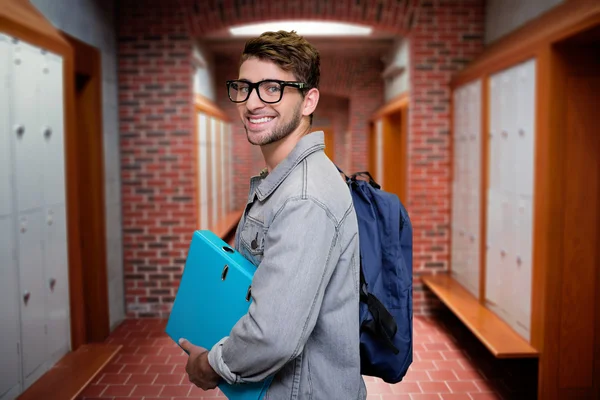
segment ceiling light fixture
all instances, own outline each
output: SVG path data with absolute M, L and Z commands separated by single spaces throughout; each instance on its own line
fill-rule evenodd
M 288 31 L 295 30 L 299 35 L 306 36 L 367 36 L 371 34 L 373 29 L 371 27 L 355 24 L 331 22 L 317 21 L 276 21 L 272 22 L 260 23 L 228 28 L 232 36 L 257 36 L 267 31 L 274 31 L 283 30 Z

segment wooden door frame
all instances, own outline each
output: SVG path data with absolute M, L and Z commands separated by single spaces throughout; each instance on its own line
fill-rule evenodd
M 86 267 L 82 269 L 83 281 L 83 299 L 85 312 L 86 342 L 103 342 L 110 333 L 106 234 L 104 161 L 103 140 L 101 54 L 98 49 L 62 31 L 63 36 L 74 49 L 74 74 L 69 78 L 75 82 L 77 76 L 86 78 L 84 88 L 79 95 L 75 86 L 75 120 L 78 137 L 78 166 L 80 177 L 79 203 L 86 206 L 81 208 L 79 220 L 80 226 L 80 240 L 82 264 Z
M 389 134 L 394 127 L 392 120 L 398 118 L 400 119 L 400 147 L 399 149 L 400 155 L 396 160 L 401 164 L 399 170 L 403 177 L 403 184 L 398 195 L 404 203 L 408 202 L 409 191 L 408 160 L 408 141 L 409 129 L 408 125 L 409 117 L 409 103 L 410 101 L 408 92 L 403 92 L 376 111 L 370 119 L 373 129 L 371 134 L 376 136 L 376 124 L 380 119 L 382 122 L 382 138 Z M 376 149 L 370 150 L 369 155 L 374 159 L 369 161 L 369 165 L 377 166 L 377 162 L 375 159 L 377 155 Z M 373 137 L 372 143 L 376 146 L 376 141 Z M 383 173 L 383 171 L 377 171 L 376 174 Z M 385 178 L 382 183 L 385 185 Z M 383 164 L 385 167 L 385 159 Z M 385 148 L 383 152 L 385 155 Z
M 317 125 L 311 127 L 311 131 L 314 132 L 319 131 L 323 131 L 324 135 L 324 141 L 326 144 L 328 140 L 327 137 L 329 136 L 330 139 L 333 144 L 331 151 L 331 158 L 330 156 L 331 161 L 335 163 L 335 132 L 334 128 L 330 125 Z
M 482 114 L 483 138 L 487 136 L 489 125 L 488 94 L 489 77 L 497 72 L 532 58 L 536 58 L 536 84 L 534 184 L 532 264 L 531 321 L 531 345 L 540 352 L 538 397 L 546 399 L 558 398 L 560 381 L 557 366 L 560 362 L 558 349 L 560 320 L 554 315 L 560 307 L 563 281 L 562 272 L 563 231 L 562 219 L 554 216 L 562 214 L 565 185 L 563 153 L 567 127 L 565 107 L 565 67 L 556 53 L 556 44 L 587 30 L 600 25 L 600 3 L 596 1 L 580 0 L 568 0 L 489 46 L 478 58 L 452 79 L 451 90 L 481 78 L 483 83 Z M 482 142 L 482 162 L 486 163 L 481 172 L 488 175 L 489 143 L 485 138 Z M 486 233 L 487 217 L 486 207 L 482 207 L 481 233 Z M 482 179 L 482 205 L 487 191 L 487 179 Z M 485 279 L 485 262 L 482 256 L 480 262 L 481 279 Z M 480 288 L 480 299 L 484 297 L 485 287 Z M 482 234 L 482 249 L 486 240 Z
M 63 57 L 64 79 L 64 132 L 65 154 L 65 174 L 67 225 L 69 277 L 69 302 L 71 347 L 72 351 L 86 343 L 84 297 L 79 225 L 80 207 L 78 199 L 78 192 L 79 178 L 77 164 L 77 139 L 75 121 L 75 91 L 73 78 L 74 72 L 74 64 L 73 49 L 56 28 L 27 0 L 0 0 L 0 30 L 7 34 L 20 39 L 32 45 L 44 48 Z

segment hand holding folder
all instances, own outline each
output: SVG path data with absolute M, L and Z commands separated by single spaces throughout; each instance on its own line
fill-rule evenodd
M 256 267 L 249 261 L 210 231 L 204 230 L 194 232 L 180 284 L 165 331 L 179 345 L 179 339 L 184 338 L 193 344 L 210 350 L 219 340 L 229 335 L 232 328 L 247 311 L 251 302 L 251 286 Z M 262 400 L 273 378 L 261 382 L 230 385 L 222 380 L 218 387 L 229 400 Z

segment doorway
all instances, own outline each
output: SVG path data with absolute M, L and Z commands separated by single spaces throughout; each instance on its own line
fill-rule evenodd
M 78 192 L 77 196 L 80 210 L 79 227 L 79 239 L 82 269 L 84 320 L 77 322 L 84 325 L 85 335 L 85 342 L 103 342 L 110 334 L 109 317 L 106 248 L 104 177 L 101 76 L 101 60 L 99 50 L 63 32 L 65 38 L 74 49 L 74 74 L 73 78 L 75 90 L 75 123 L 76 129 Z
M 408 97 L 402 96 L 399 100 L 392 103 L 374 116 L 370 125 L 369 148 L 369 160 L 368 164 L 371 174 L 385 191 L 396 194 L 402 203 L 406 205 L 407 199 L 408 169 L 407 156 L 408 108 Z
M 335 163 L 335 142 L 334 131 L 331 126 L 318 126 L 312 129 L 314 131 L 323 131 L 324 133 L 325 149 L 325 153 L 331 161 Z
M 553 96 L 552 121 L 553 134 L 557 143 L 553 158 L 553 171 L 548 171 L 556 182 L 553 186 L 553 192 L 559 197 L 560 211 L 555 214 L 559 220 L 558 261 L 559 272 L 550 272 L 558 284 L 554 292 L 560 300 L 555 319 L 557 324 L 552 341 L 557 345 L 551 367 L 556 375 L 559 398 L 598 398 L 600 394 L 600 343 L 597 339 L 600 333 L 600 112 L 600 25 L 557 44 L 553 49 L 553 60 L 556 66 L 551 80 L 556 89 Z

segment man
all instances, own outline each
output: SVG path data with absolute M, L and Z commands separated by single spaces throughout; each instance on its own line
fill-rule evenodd
M 208 351 L 183 340 L 182 345 L 190 354 L 186 368 L 191 382 L 206 390 L 214 388 L 221 378 L 230 383 L 256 382 L 274 375 L 273 382 L 266 395 L 266 399 L 361 400 L 366 399 L 366 389 L 360 373 L 359 329 L 359 255 L 358 226 L 349 190 L 334 165 L 324 154 L 324 132 L 310 133 L 312 117 L 319 101 L 320 55 L 314 47 L 294 32 L 266 32 L 247 42 L 241 60 L 239 79 L 227 82 L 229 99 L 236 103 L 250 143 L 260 146 L 267 168 L 258 176 L 251 179 L 248 205 L 236 232 L 236 249 L 258 266 L 252 282 L 252 302 L 246 315 L 235 325 L 230 334 Z

